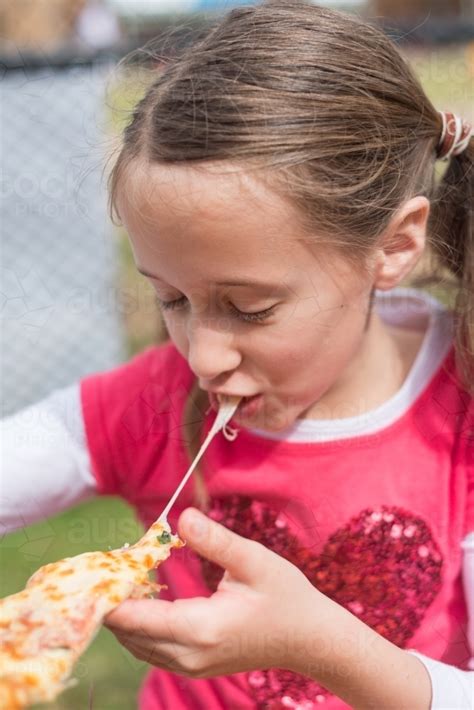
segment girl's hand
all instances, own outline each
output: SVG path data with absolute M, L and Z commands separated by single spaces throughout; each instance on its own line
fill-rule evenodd
M 201 678 L 250 670 L 277 667 L 299 671 L 303 662 L 306 669 L 309 655 L 315 658 L 315 651 L 327 644 L 335 614 L 340 607 L 316 589 L 294 565 L 256 542 L 242 538 L 191 507 L 180 516 L 179 533 L 196 552 L 226 569 L 217 590 L 212 596 L 179 600 L 172 602 L 161 600 L 127 600 L 108 615 L 105 624 L 134 656 L 153 665 L 193 678 Z M 318 620 L 316 634 L 314 619 Z

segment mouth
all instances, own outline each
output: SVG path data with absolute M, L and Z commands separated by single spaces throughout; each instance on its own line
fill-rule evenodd
M 260 408 L 263 402 L 263 394 L 260 393 L 250 397 L 242 397 L 242 398 L 234 417 L 246 417 L 254 415 Z M 208 392 L 209 399 L 211 407 L 216 413 L 219 409 L 219 401 L 218 396 L 214 393 Z

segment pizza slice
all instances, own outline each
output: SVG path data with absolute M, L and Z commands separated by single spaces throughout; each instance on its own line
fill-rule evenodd
M 4 710 L 16 710 L 34 703 L 54 700 L 61 691 L 77 682 L 69 678 L 75 662 L 92 641 L 101 626 L 104 616 L 127 598 L 143 598 L 163 588 L 149 579 L 148 573 L 169 557 L 172 549 L 184 545 L 177 535 L 172 535 L 168 523 L 157 520 L 136 544 L 105 552 L 94 551 L 67 558 L 41 567 L 29 579 L 24 590 L 0 600 L 0 707 Z
M 60 692 L 76 682 L 69 678 L 74 664 L 94 638 L 105 616 L 127 598 L 141 598 L 159 591 L 162 587 L 148 579 L 148 573 L 169 557 L 172 548 L 178 548 L 184 545 L 178 536 L 172 535 L 166 519 L 170 509 L 213 437 L 222 429 L 226 437 L 233 441 L 237 431 L 225 429 L 241 401 L 240 397 L 218 395 L 219 410 L 213 425 L 192 464 L 177 488 L 160 517 L 136 544 L 107 552 L 88 552 L 43 566 L 32 575 L 23 591 L 0 600 L 0 709 L 5 710 L 16 710 L 35 703 L 54 700 Z

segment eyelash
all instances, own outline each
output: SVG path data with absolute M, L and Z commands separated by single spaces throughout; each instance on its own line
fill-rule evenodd
M 252 313 L 246 313 L 241 311 L 233 306 L 231 306 L 234 312 L 240 320 L 247 322 L 261 322 L 270 316 L 274 310 L 274 306 L 271 307 L 263 311 Z M 174 310 L 182 305 L 184 305 L 185 297 L 180 297 L 182 298 L 167 302 L 158 299 L 159 305 L 165 310 Z

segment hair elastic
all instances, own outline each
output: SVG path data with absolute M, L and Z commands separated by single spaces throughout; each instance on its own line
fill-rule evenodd
M 442 132 L 437 147 L 437 158 L 445 161 L 449 160 L 451 156 L 460 154 L 467 148 L 473 132 L 473 128 L 468 122 L 451 112 L 439 111 L 442 121 Z

